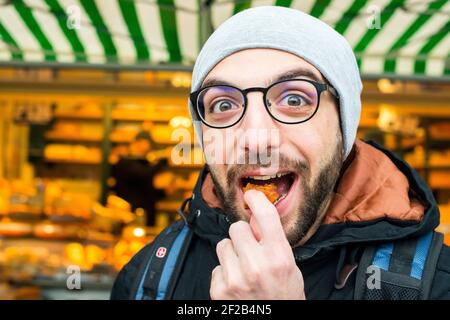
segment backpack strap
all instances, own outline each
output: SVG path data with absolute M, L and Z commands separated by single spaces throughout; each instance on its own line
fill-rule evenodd
M 133 299 L 140 300 L 158 300 L 167 299 L 171 297 L 189 245 L 191 241 L 193 232 L 190 227 L 181 220 L 180 220 L 162 232 L 154 241 L 150 253 L 146 258 L 147 263 L 142 263 L 137 278 L 137 284 L 131 294 Z
M 171 249 L 165 266 L 164 267 L 158 287 L 158 292 L 156 298 L 157 300 L 170 299 L 172 298 L 173 292 L 187 254 L 188 249 L 192 239 L 193 234 L 192 230 L 188 225 L 184 225 L 178 236 L 173 244 Z
M 361 258 L 358 269 L 355 286 L 355 299 L 374 300 L 409 300 L 426 299 L 430 296 L 431 287 L 439 254 L 442 247 L 443 239 L 442 234 L 435 232 L 429 232 L 418 238 L 406 239 L 382 244 L 376 247 L 370 246 L 366 248 Z M 374 282 L 378 281 L 378 285 Z
M 431 292 L 432 286 L 437 264 L 439 259 L 441 250 L 443 246 L 444 238 L 443 234 L 438 232 L 432 232 L 432 237 L 428 252 L 428 256 L 420 252 L 423 250 L 426 243 L 419 241 L 417 251 L 418 254 L 414 257 L 412 272 L 413 277 L 422 264 L 422 259 L 426 259 L 421 277 L 422 283 L 422 290 L 420 299 L 424 300 L 429 299 Z

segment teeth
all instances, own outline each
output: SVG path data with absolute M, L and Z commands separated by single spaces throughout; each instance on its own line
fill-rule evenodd
M 281 195 L 276 201 L 275 199 L 274 205 L 275 205 L 279 202 L 286 197 L 286 194 Z
M 257 180 L 268 180 L 274 177 L 269 175 L 265 175 L 263 176 L 251 176 L 250 178 Z
M 267 175 L 249 176 L 245 176 L 245 178 L 249 178 L 257 180 L 267 180 L 281 177 L 287 174 L 288 173 L 276 173 L 278 174 L 271 175 Z

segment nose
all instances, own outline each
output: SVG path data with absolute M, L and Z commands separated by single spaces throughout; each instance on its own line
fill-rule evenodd
M 243 130 L 243 138 L 245 138 L 245 142 L 240 146 L 246 154 L 270 157 L 273 152 L 278 152 L 280 140 L 279 129 L 277 124 L 267 111 L 264 104 L 262 92 L 249 92 L 247 95 L 247 110 L 240 124 L 240 129 Z

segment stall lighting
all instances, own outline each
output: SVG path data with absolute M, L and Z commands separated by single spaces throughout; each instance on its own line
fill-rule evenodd
M 133 229 L 133 235 L 136 237 L 141 237 L 145 236 L 145 230 L 142 228 L 138 228 L 140 227 Z
M 186 88 L 190 87 L 191 82 L 191 78 L 190 74 L 186 73 L 175 73 L 171 81 L 172 86 L 177 87 L 182 87 Z
M 170 126 L 175 127 L 173 128 L 183 127 L 188 128 L 190 127 L 192 123 L 190 119 L 186 117 L 182 116 L 175 116 L 177 117 L 173 117 L 170 121 Z
M 46 234 L 53 234 L 55 231 L 55 226 L 51 225 L 47 225 L 43 226 L 43 232 Z
M 392 108 L 388 107 L 382 107 L 380 108 L 379 117 L 377 123 L 378 123 L 378 127 L 382 130 L 388 131 L 391 130 L 398 118 L 397 114 L 396 113 Z
M 401 87 L 401 83 L 399 82 L 393 82 L 392 80 L 384 78 L 378 80 L 377 84 L 379 91 L 386 94 L 390 94 L 394 93 L 399 92 L 399 91 Z

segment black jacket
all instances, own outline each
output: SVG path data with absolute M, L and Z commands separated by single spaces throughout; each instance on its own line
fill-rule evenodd
M 305 285 L 305 292 L 307 299 L 353 299 L 355 283 L 356 271 L 352 273 L 342 289 L 336 289 L 335 285 L 346 254 L 359 246 L 380 242 L 420 236 L 436 228 L 439 223 L 439 210 L 431 191 L 417 173 L 404 162 L 388 151 L 381 149 L 402 172 L 409 180 L 410 187 L 425 204 L 427 208 L 423 220 L 418 222 L 394 220 L 385 218 L 373 221 L 359 222 L 350 222 L 328 225 L 322 225 L 311 239 L 303 246 L 293 249 L 297 264 L 303 274 Z M 201 186 L 207 172 L 203 170 L 195 187 L 189 209 L 191 216 L 196 216 L 201 213 L 193 222 L 194 230 L 194 235 L 184 264 L 173 294 L 173 299 L 210 299 L 209 292 L 212 269 L 219 264 L 215 251 L 216 244 L 228 235 L 229 224 L 221 210 L 208 207 L 201 197 Z M 130 299 L 130 286 L 134 283 L 137 272 L 141 264 L 147 262 L 142 259 L 147 251 L 152 249 L 152 243 L 145 247 L 122 269 L 117 278 L 111 294 L 111 299 Z M 430 299 L 450 299 L 450 248 L 443 245 L 437 264 Z

